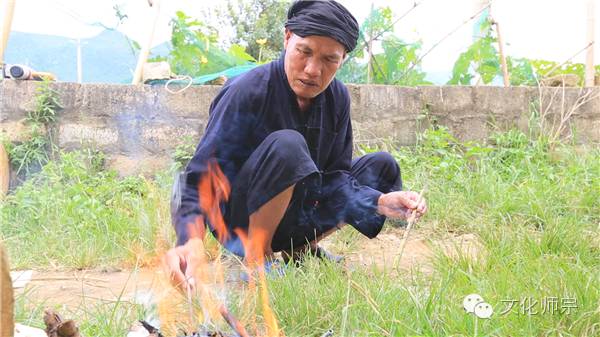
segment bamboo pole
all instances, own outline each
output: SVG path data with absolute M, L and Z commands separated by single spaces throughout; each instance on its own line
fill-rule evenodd
M 154 17 L 149 28 L 149 34 L 148 39 L 141 49 L 139 56 L 137 65 L 133 77 L 132 84 L 136 85 L 141 83 L 142 79 L 143 68 L 147 61 L 154 36 L 155 30 L 158 20 L 160 12 L 160 0 L 155 0 L 153 1 L 149 1 L 150 5 L 154 10 Z
M 498 37 L 499 51 L 503 76 L 504 85 L 505 87 L 509 87 L 510 85 L 510 81 L 509 76 L 506 59 L 506 56 L 503 49 L 503 42 L 499 24 L 498 22 L 494 20 L 493 22 L 496 28 L 497 36 Z
M 587 7 L 587 38 L 588 44 L 592 46 L 587 49 L 586 57 L 585 76 L 585 86 L 588 87 L 594 86 L 594 78 L 595 74 L 594 61 L 594 51 L 595 35 L 594 31 L 595 25 L 595 0 L 588 0 Z
M 4 54 L 8 40 L 9 34 L 11 30 L 12 21 L 14 13 L 15 4 L 16 0 L 7 0 L 5 7 L 3 22 L 2 26 L 0 28 L 1 29 L 0 34 L 0 65 L 4 64 Z

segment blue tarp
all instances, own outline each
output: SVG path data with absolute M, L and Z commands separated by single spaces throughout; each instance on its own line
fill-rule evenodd
M 235 77 L 244 73 L 258 66 L 255 62 L 251 64 L 236 66 L 216 73 L 199 76 L 192 79 L 192 85 L 202 85 L 214 80 L 223 76 L 227 78 L 227 79 Z M 184 79 L 171 80 L 170 85 L 172 84 L 189 85 L 189 80 Z M 167 80 L 155 80 L 148 83 L 151 84 L 162 84 L 167 82 Z

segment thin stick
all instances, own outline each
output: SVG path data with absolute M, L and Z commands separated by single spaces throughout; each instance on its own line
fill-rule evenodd
M 189 333 L 191 333 L 198 327 L 195 327 L 194 318 L 194 312 L 192 300 L 192 295 L 191 286 L 189 282 L 190 277 L 186 282 L 186 292 L 188 305 L 189 317 L 190 325 L 190 329 Z
M 372 308 L 377 314 L 379 317 L 383 318 L 382 314 L 381 313 L 377 308 L 377 304 L 365 289 L 360 286 L 359 284 L 354 281 L 350 281 L 350 285 L 362 295 L 367 301 Z
M 105 283 L 109 282 L 108 280 L 96 278 L 80 277 L 75 276 L 73 277 L 31 277 L 30 282 L 52 281 L 75 281 L 79 282 L 80 281 L 90 283 L 97 282 L 101 283 Z
M 343 309 L 342 325 L 341 328 L 342 333 L 342 337 L 346 337 L 346 326 L 347 322 L 349 305 L 350 293 L 350 284 L 351 280 L 349 278 L 348 281 L 347 291 L 346 298 L 346 303 Z
M 219 311 L 221 315 L 231 328 L 241 337 L 250 337 L 250 336 L 243 325 L 232 315 L 224 305 L 220 305 L 219 307 Z
M 398 259 L 398 264 L 400 264 L 406 243 L 408 239 L 411 230 L 413 226 L 416 221 L 416 210 L 417 209 L 413 210 L 410 216 L 407 220 L 407 227 L 404 233 L 400 248 L 400 251 Z M 423 199 L 423 195 L 425 191 L 425 189 L 421 190 L 421 191 L 417 200 L 417 206 L 420 204 Z
M 231 314 L 225 305 L 219 302 L 218 307 L 219 313 L 229 326 L 241 337 L 250 337 L 249 333 L 237 318 Z M 191 287 L 189 283 L 190 277 L 186 280 L 187 282 L 187 297 L 189 313 L 189 318 L 192 325 L 194 325 L 193 312 L 192 294 Z M 208 313 L 202 305 L 203 313 L 205 317 L 205 325 L 207 325 Z M 203 284 L 196 285 L 202 288 L 205 294 L 211 291 L 205 288 Z

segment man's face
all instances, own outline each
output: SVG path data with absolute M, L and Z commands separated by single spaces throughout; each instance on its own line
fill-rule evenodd
M 337 70 L 341 67 L 345 56 L 345 47 L 333 38 L 313 35 L 314 36 L 301 37 L 292 33 L 292 32 L 286 29 L 285 36 L 284 45 L 286 52 L 284 66 L 286 75 L 290 86 L 294 92 L 299 98 L 308 99 L 312 99 L 326 89 L 333 79 Z

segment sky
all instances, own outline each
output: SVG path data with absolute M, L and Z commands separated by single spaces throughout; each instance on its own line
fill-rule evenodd
M 587 0 L 494 0 L 492 4 L 491 14 L 501 27 L 507 56 L 537 58 L 561 62 L 566 61 L 586 46 L 587 12 Z M 407 13 L 395 26 L 395 33 L 406 41 L 422 40 L 424 53 L 460 25 L 462 27 L 443 41 L 422 59 L 422 68 L 427 72 L 449 72 L 457 58 L 473 41 L 473 19 L 465 25 L 461 25 L 477 12 L 482 0 L 338 0 L 345 6 L 362 22 L 368 14 L 372 4 L 376 7 L 391 7 L 395 19 Z M 142 44 L 147 41 L 154 11 L 148 6 L 148 0 L 17 0 L 12 28 L 16 31 L 65 36 L 76 39 L 92 37 L 104 29 L 100 24 L 117 29 Z M 160 14 L 153 41 L 154 46 L 169 39 L 170 32 L 169 21 L 177 10 L 183 10 L 188 16 L 201 17 L 205 9 L 225 4 L 224 0 L 203 1 L 197 0 L 162 0 L 160 4 Z M 600 38 L 600 0 L 590 0 L 595 2 L 596 23 L 595 36 Z M 118 24 L 113 7 L 116 3 L 128 17 L 122 24 Z M 594 45 L 595 64 L 600 64 L 600 42 Z M 582 52 L 572 59 L 576 62 L 584 62 L 586 53 Z M 5 1 L 0 1 L 3 13 Z M 221 34 L 228 34 L 226 29 Z

